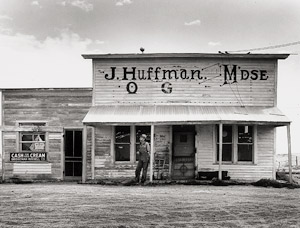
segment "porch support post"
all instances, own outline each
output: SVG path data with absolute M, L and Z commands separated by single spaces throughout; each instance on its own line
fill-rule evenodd
M 289 173 L 289 181 L 291 184 L 293 180 L 292 179 L 292 161 L 291 146 L 291 141 L 290 126 L 290 122 L 287 126 L 287 132 L 288 148 L 288 157 Z
M 93 126 L 92 129 L 92 136 L 91 134 L 92 140 L 91 138 L 92 142 L 91 155 L 91 176 L 93 181 L 95 178 L 95 126 Z
M 151 145 L 150 160 L 150 182 L 154 181 L 153 180 L 153 169 L 154 153 L 154 144 L 155 146 L 154 137 L 154 126 L 152 123 L 151 128 Z
M 88 126 L 84 125 L 83 130 L 83 137 L 82 154 L 82 183 L 85 183 L 86 181 L 87 165 L 87 127 Z
M 221 122 L 219 125 L 219 166 L 218 179 L 221 180 L 222 180 L 222 152 L 223 136 L 223 125 Z

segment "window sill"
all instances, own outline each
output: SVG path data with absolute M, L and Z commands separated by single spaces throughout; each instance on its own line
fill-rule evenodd
M 253 162 L 239 162 L 235 163 L 229 162 L 223 162 L 222 165 L 251 165 L 255 166 L 258 164 L 254 164 Z M 213 163 L 213 165 L 219 165 L 218 161 L 217 163 Z

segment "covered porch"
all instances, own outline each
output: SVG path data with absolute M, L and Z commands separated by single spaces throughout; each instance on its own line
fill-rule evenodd
M 180 162 L 186 162 L 189 157 L 195 157 L 189 165 L 180 166 L 178 171 L 179 173 L 185 171 L 180 169 L 189 169 L 192 163 L 195 170 L 193 174 L 188 170 L 192 176 L 198 171 L 198 152 L 196 147 L 194 153 L 185 154 L 176 157 L 176 150 L 180 145 L 175 145 L 175 137 L 178 142 L 188 140 L 188 136 L 175 136 L 174 129 L 178 129 L 178 126 L 186 126 L 185 129 L 191 129 L 200 126 L 218 126 L 217 131 L 219 142 L 217 157 L 216 159 L 218 167 L 218 178 L 222 180 L 222 171 L 224 170 L 223 157 L 223 135 L 224 125 L 238 125 L 269 126 L 273 127 L 286 126 L 289 145 L 289 171 L 290 181 L 292 181 L 291 158 L 291 151 L 290 122 L 286 116 L 276 107 L 253 107 L 219 106 L 202 106 L 190 104 L 180 105 L 169 104 L 161 105 L 127 105 L 109 105 L 95 106 L 90 109 L 83 121 L 84 125 L 83 138 L 83 169 L 82 182 L 87 181 L 87 167 L 91 166 L 91 179 L 95 179 L 95 153 L 97 149 L 95 129 L 99 128 L 112 126 L 113 129 L 118 126 L 130 126 L 130 130 L 135 130 L 137 126 L 149 126 L 150 131 L 149 138 L 151 142 L 150 164 L 150 183 L 153 179 L 155 170 L 154 162 L 155 158 L 155 144 L 157 144 L 155 136 L 155 130 L 164 126 L 169 126 L 168 131 L 168 135 L 169 164 L 168 168 L 170 177 L 174 176 L 175 169 L 174 164 L 176 158 Z M 115 160 L 114 142 L 113 138 L 115 133 L 114 130 L 106 137 L 110 139 L 111 156 L 110 160 L 113 164 Z M 90 128 L 91 142 L 91 154 L 90 165 L 87 161 L 88 127 Z M 129 141 L 133 143 L 129 146 L 133 148 L 136 142 L 132 134 Z M 132 153 L 130 160 L 135 162 L 136 159 Z M 180 151 L 188 151 L 185 147 Z M 192 130 L 186 131 L 180 132 L 192 132 Z M 194 144 L 197 139 L 194 138 Z

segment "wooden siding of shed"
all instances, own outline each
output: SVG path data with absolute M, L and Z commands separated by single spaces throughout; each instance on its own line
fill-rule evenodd
M 110 60 L 94 60 L 94 101 L 95 105 L 117 103 L 195 103 L 205 105 L 220 105 L 237 106 L 242 104 L 248 106 L 274 106 L 276 97 L 276 67 L 277 60 L 257 59 L 230 60 L 230 56 L 223 59 L 163 59 L 158 60 L 152 59 L 138 59 L 132 60 L 128 59 Z M 136 94 L 129 94 L 126 89 L 127 84 L 132 80 L 121 80 L 123 77 L 123 67 L 128 67 L 127 71 L 132 71 L 131 67 L 136 67 L 136 78 L 138 69 L 145 70 L 145 75 L 148 67 L 154 67 L 153 72 L 156 67 L 161 67 L 160 79 L 162 76 L 162 70 L 178 70 L 182 68 L 188 70 L 192 69 L 197 70 L 208 67 L 205 71 L 201 72 L 201 76 L 207 78 L 203 80 L 180 80 L 182 79 L 160 80 L 156 81 L 152 80 L 133 80 L 137 84 L 138 88 Z M 224 85 L 223 69 L 220 77 L 220 66 L 209 67 L 217 63 L 231 65 L 235 64 L 239 66 L 243 69 L 252 70 L 267 70 L 268 80 L 239 80 L 237 83 Z M 171 82 L 173 90 L 170 94 L 163 93 L 161 87 L 163 83 L 168 81 Z M 111 71 L 110 67 L 116 67 L 116 78 L 120 79 L 106 80 L 104 76 L 107 72 L 109 75 Z M 129 74 L 128 78 L 132 77 Z
M 3 118 L 4 126 L 16 126 L 17 121 L 46 121 L 48 126 L 61 128 L 61 132 L 46 132 L 48 135 L 48 141 L 46 142 L 47 154 L 47 163 L 39 162 L 32 163 L 22 162 L 10 162 L 10 153 L 17 153 L 17 136 L 19 132 L 13 132 L 3 131 L 3 148 L 5 160 L 4 167 L 5 179 L 16 177 L 24 179 L 61 179 L 63 176 L 63 170 L 64 140 L 62 131 L 63 127 L 72 128 L 82 128 L 82 120 L 90 108 L 92 99 L 92 90 L 86 90 L 59 89 L 49 90 L 39 90 L 31 89 L 29 90 L 8 90 L 3 92 L 3 101 L 4 113 Z M 90 159 L 90 147 L 88 147 L 88 159 Z M 49 173 L 49 167 L 51 167 L 51 173 Z M 27 167 L 32 166 L 32 170 Z M 88 174 L 90 176 L 90 168 Z
M 257 126 L 257 149 L 256 153 L 257 159 L 256 158 L 257 164 L 226 164 L 222 165 L 222 170 L 227 171 L 231 179 L 240 180 L 256 181 L 262 178 L 274 178 L 273 170 L 274 158 L 274 127 L 270 126 L 265 126 Z M 197 131 L 196 139 L 198 171 L 218 171 L 218 164 L 215 163 L 214 159 L 215 147 L 214 132 L 215 125 L 198 125 L 196 129 Z

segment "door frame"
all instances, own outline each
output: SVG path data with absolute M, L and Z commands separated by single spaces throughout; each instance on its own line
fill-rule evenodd
M 194 140 L 193 142 L 193 146 L 194 162 L 194 166 L 196 169 L 196 147 L 195 143 L 196 141 L 196 125 L 172 125 L 172 145 L 171 158 L 172 158 L 171 162 L 172 162 L 171 166 L 172 166 L 171 172 L 171 176 L 173 179 L 174 171 L 174 166 L 175 142 L 175 134 L 181 132 L 189 132 L 193 133 Z M 196 178 L 195 177 L 195 170 L 194 171 L 194 176 L 192 179 Z M 177 157 L 179 157 L 178 155 Z
M 66 142 L 65 144 L 66 138 L 65 139 L 66 131 L 75 131 L 77 130 L 82 132 L 82 154 L 83 152 L 83 127 L 64 127 L 63 131 L 63 135 L 62 152 L 62 172 L 63 180 L 66 181 L 75 181 L 80 180 L 82 179 L 82 175 L 77 177 L 66 176 L 65 173 L 65 148 Z M 82 166 L 82 170 L 83 172 L 83 168 Z

